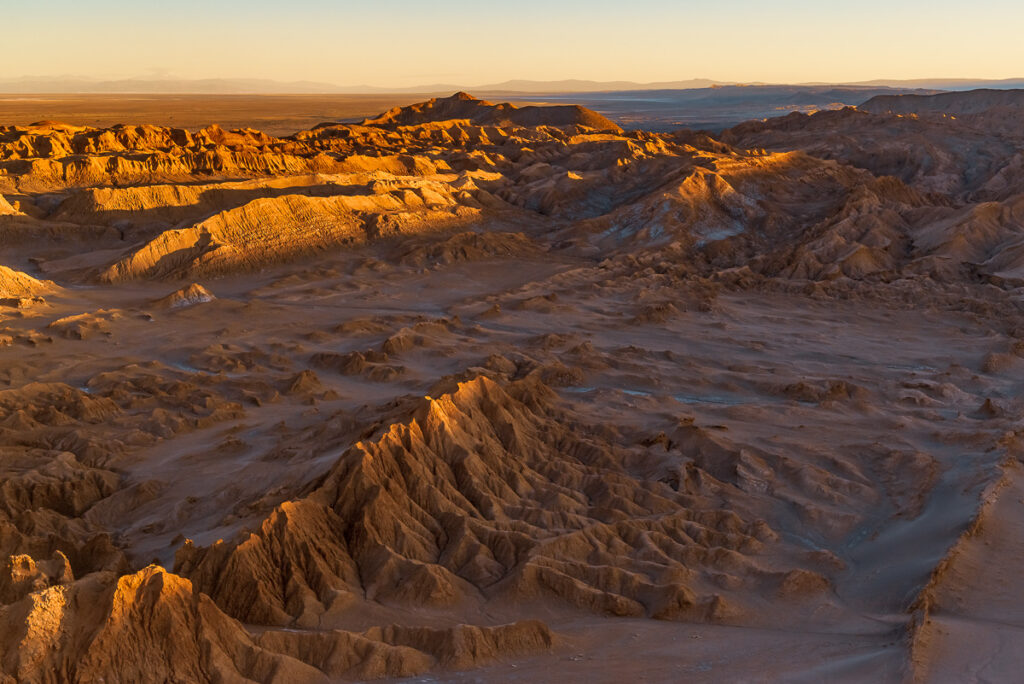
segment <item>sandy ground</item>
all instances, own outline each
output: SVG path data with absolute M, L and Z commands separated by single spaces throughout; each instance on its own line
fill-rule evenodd
M 215 124 L 228 128 L 253 127 L 274 135 L 289 135 L 327 121 L 357 120 L 377 114 L 392 107 L 422 100 L 422 96 L 405 94 L 392 96 L 384 95 L 147 95 L 0 94 L 0 120 L 7 124 L 24 125 L 43 120 L 59 121 L 76 125 L 107 127 L 120 123 L 147 124 L 196 129 Z

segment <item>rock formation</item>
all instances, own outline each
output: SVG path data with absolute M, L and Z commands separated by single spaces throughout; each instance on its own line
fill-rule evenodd
M 864 106 L 747 122 L 722 133 L 629 131 L 584 108 L 495 105 L 462 93 L 392 110 L 360 123 L 326 123 L 284 138 L 251 129 L 71 126 L 54 122 L 0 128 L 0 539 L 0 682 L 260 681 L 308 682 L 430 676 L 480 668 L 479 678 L 526 681 L 633 680 L 640 660 L 656 680 L 928 680 L 940 671 L 1000 680 L 1019 670 L 1011 639 L 1022 626 L 1012 583 L 1020 490 L 1020 383 L 1024 381 L 1024 169 L 1019 94 L 979 92 L 868 101 Z

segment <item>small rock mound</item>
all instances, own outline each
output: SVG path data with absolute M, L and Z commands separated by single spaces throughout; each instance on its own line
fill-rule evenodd
M 204 287 L 196 283 L 193 283 L 153 302 L 155 305 L 161 308 L 172 309 L 184 308 L 198 304 L 214 301 L 216 297 Z
M 20 214 L 8 201 L 3 195 L 0 195 L 0 216 L 15 215 Z
M 539 253 L 539 247 L 523 233 L 512 233 L 502 232 L 482 233 L 466 231 L 430 243 L 414 245 L 403 252 L 400 261 L 404 264 L 419 266 L 427 264 L 448 264 L 475 261 L 494 258 L 510 258 Z
M 0 299 L 29 299 L 53 293 L 59 289 L 57 285 L 49 281 L 38 280 L 23 272 L 12 269 L 6 266 L 0 265 Z

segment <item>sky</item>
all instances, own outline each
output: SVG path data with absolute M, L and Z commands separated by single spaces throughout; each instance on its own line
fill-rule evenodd
M 79 76 L 102 79 L 169 76 L 180 78 L 263 78 L 285 81 L 319 81 L 345 86 L 407 87 L 435 83 L 480 85 L 512 79 L 559 80 L 571 78 L 647 82 L 705 78 L 733 82 L 849 82 L 882 78 L 1007 78 L 1024 76 L 1024 2 L 1017 0 L 863 0 L 506 0 L 498 3 L 485 0 L 195 0 L 3 0 L 3 58 L 0 62 L 0 80 L 28 76 Z

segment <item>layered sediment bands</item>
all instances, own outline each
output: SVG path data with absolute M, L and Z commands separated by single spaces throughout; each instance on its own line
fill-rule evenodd
M 460 384 L 453 393 L 426 402 L 408 423 L 393 424 L 377 442 L 361 442 L 343 455 L 316 491 L 306 498 L 281 505 L 255 532 L 236 541 L 203 548 L 187 545 L 177 554 L 176 572 L 187 575 L 233 617 L 256 623 L 311 625 L 363 598 L 389 604 L 455 606 L 495 597 L 520 600 L 555 597 L 585 609 L 618 615 L 651 615 L 664 618 L 725 619 L 738 615 L 742 601 L 726 588 L 779 582 L 792 567 L 780 571 L 757 555 L 778 537 L 763 521 L 745 520 L 731 511 L 689 510 L 686 496 L 661 482 L 639 480 L 628 472 L 626 452 L 571 425 L 569 416 L 558 416 L 547 387 L 527 380 L 505 389 L 483 377 Z

